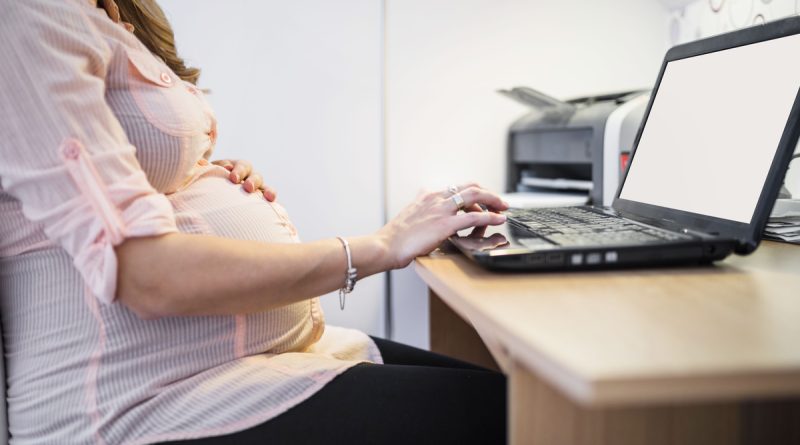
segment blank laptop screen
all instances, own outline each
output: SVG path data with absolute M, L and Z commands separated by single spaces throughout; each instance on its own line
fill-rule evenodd
M 800 85 L 800 34 L 674 61 L 668 63 L 619 198 L 735 221 L 750 223 Z

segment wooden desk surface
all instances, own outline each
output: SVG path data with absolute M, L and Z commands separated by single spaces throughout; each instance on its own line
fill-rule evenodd
M 416 270 L 428 286 L 460 315 L 471 322 L 487 344 L 498 345 L 500 353 L 512 357 L 582 406 L 612 406 L 646 404 L 655 402 L 729 400 L 800 395 L 800 247 L 765 241 L 754 254 L 746 257 L 734 256 L 713 267 L 669 268 L 616 271 L 511 274 L 487 272 L 456 252 L 417 258 Z

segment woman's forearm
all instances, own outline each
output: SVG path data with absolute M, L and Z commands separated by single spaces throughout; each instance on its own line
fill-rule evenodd
M 268 310 L 321 295 L 340 288 L 344 285 L 347 266 L 345 251 L 339 240 L 335 239 L 299 244 L 273 244 L 227 239 L 210 236 L 178 234 L 149 238 L 131 238 L 116 248 L 119 263 L 117 298 L 141 317 L 150 318 L 173 316 L 242 314 Z M 395 267 L 389 255 L 387 244 L 379 235 L 348 238 L 351 247 L 353 264 L 361 278 Z
M 346 255 L 342 244 L 336 239 L 300 244 L 271 244 L 199 235 L 171 234 L 157 237 L 128 239 L 116 248 L 118 263 L 117 298 L 140 316 L 147 318 L 170 316 L 241 314 L 268 310 L 314 297 L 344 287 L 347 267 Z M 495 212 L 507 209 L 508 205 L 498 196 L 471 183 L 456 190 L 461 200 L 453 199 L 453 192 L 431 192 L 423 195 L 406 207 L 374 235 L 348 238 L 351 247 L 353 266 L 357 268 L 359 278 L 407 265 L 416 257 L 430 252 L 457 231 L 470 227 L 503 224 L 506 216 Z M 479 204 L 493 211 L 483 211 Z M 458 213 L 463 208 L 469 212 Z

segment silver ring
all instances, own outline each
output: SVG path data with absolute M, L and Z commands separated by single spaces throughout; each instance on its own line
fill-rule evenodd
M 458 187 L 454 185 L 450 185 L 449 187 L 448 185 L 447 191 L 452 195 L 456 194 L 459 192 Z
M 457 208 L 458 212 L 459 211 L 463 210 L 465 206 L 465 202 L 463 198 L 460 193 L 456 193 L 451 196 L 452 201 L 456 204 Z

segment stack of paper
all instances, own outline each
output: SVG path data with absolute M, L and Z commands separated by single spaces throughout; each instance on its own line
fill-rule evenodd
M 535 208 L 552 207 L 573 206 L 586 205 L 589 199 L 588 193 L 578 193 L 556 192 L 519 192 L 504 194 L 500 196 L 513 208 Z
M 764 239 L 778 240 L 793 243 L 800 244 L 800 217 L 789 217 L 785 218 L 770 218 L 764 232 Z
M 778 199 L 765 229 L 764 234 L 764 238 L 792 243 L 800 244 L 800 200 L 794 199 Z
M 560 178 L 542 178 L 527 176 L 523 176 L 520 181 L 520 185 L 537 188 L 560 190 L 575 190 L 592 191 L 593 187 L 593 182 L 590 180 L 583 180 Z

